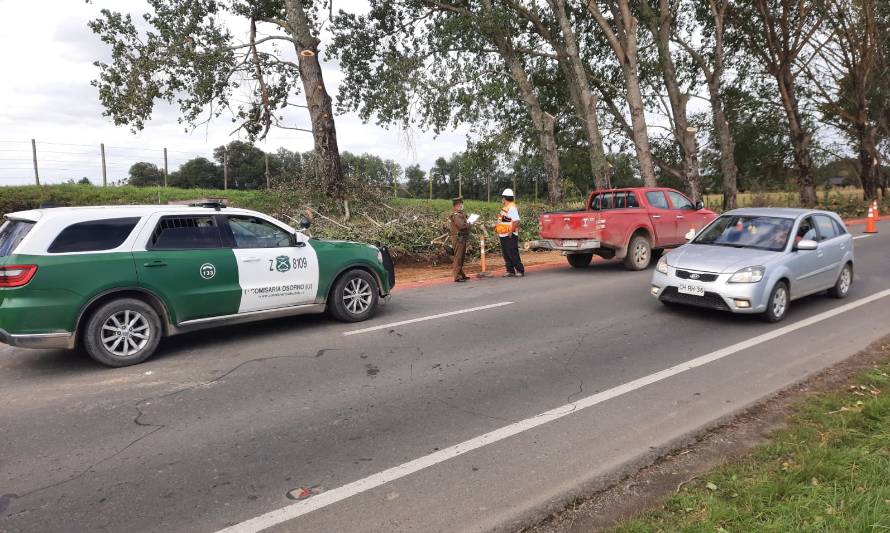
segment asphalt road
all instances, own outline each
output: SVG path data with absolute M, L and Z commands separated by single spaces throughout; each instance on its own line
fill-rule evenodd
M 749 317 L 697 310 L 665 308 L 648 295 L 650 271 L 630 273 L 614 262 L 579 270 L 563 268 L 533 273 L 524 279 L 493 279 L 399 291 L 373 320 L 357 325 L 340 324 L 321 317 L 301 317 L 209 331 L 166 340 L 153 360 L 135 367 L 111 370 L 100 367 L 78 353 L 0 349 L 0 531 L 216 531 L 232 525 L 247 531 L 270 525 L 272 531 L 472 531 L 513 529 L 587 490 L 598 488 L 759 399 L 840 360 L 890 332 L 890 252 L 890 224 L 880 224 L 880 235 L 856 240 L 857 268 L 849 299 L 840 301 L 817 295 L 794 303 L 786 321 L 774 326 Z M 359 330 L 439 314 L 438 318 L 355 333 Z M 314 494 L 301 502 L 288 498 L 289 491 L 307 487 Z M 450 313 L 494 304 L 503 305 L 456 314 Z

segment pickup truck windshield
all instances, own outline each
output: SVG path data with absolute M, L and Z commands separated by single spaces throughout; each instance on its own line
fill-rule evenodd
M 6 257 L 10 255 L 29 232 L 35 223 L 30 221 L 10 220 L 5 220 L 0 226 L 0 257 Z
M 720 217 L 709 226 L 692 241 L 694 244 L 758 249 L 774 251 L 784 250 L 789 238 L 793 220 L 785 218 L 758 216 L 735 216 L 725 215 Z

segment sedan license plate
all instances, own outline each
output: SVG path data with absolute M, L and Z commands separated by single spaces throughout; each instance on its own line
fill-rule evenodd
M 704 287 L 683 284 L 678 286 L 678 293 L 683 294 L 698 296 L 705 296 L 705 291 Z
M 577 247 L 578 245 L 578 241 L 576 240 L 564 240 L 563 243 L 562 243 L 564 247 Z

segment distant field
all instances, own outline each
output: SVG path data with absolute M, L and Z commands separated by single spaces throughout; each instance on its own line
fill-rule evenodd
M 737 199 L 739 207 L 799 207 L 799 193 L 795 192 L 749 192 L 739 193 Z M 817 194 L 820 204 L 828 205 L 834 203 L 850 203 L 863 202 L 863 190 L 854 188 L 836 188 L 829 191 L 819 191 Z M 711 194 L 704 197 L 706 208 L 720 208 L 722 204 L 722 194 Z

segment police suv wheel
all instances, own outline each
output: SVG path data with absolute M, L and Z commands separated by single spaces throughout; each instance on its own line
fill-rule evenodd
M 649 239 L 642 235 L 636 235 L 631 240 L 627 249 L 627 253 L 624 262 L 626 269 L 634 271 L 638 271 L 646 269 L 650 264 L 652 255 L 651 246 Z
M 569 264 L 574 268 L 584 268 L 590 265 L 592 259 L 593 253 L 585 253 L 583 254 L 570 254 L 566 256 Z
M 358 322 L 370 318 L 374 313 L 378 304 L 379 292 L 378 284 L 373 276 L 366 271 L 355 269 L 347 272 L 337 280 L 330 294 L 328 305 L 329 312 L 337 319 L 344 322 Z
M 128 298 L 122 298 L 106 303 L 92 313 L 87 322 L 83 334 L 83 345 L 90 357 L 104 365 L 112 367 L 121 367 L 141 363 L 151 356 L 159 343 L 162 332 L 160 317 L 151 306 L 139 300 Z

